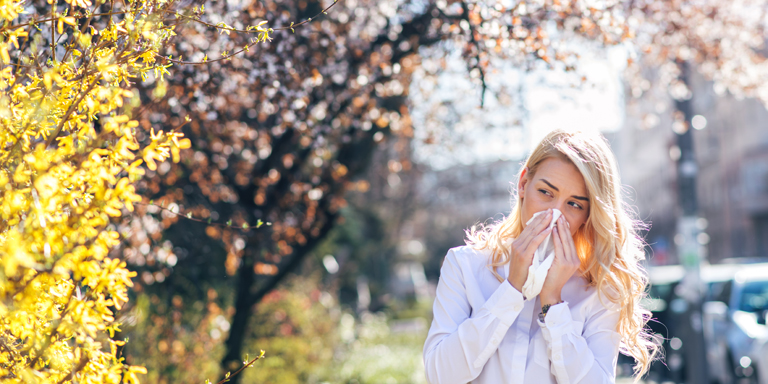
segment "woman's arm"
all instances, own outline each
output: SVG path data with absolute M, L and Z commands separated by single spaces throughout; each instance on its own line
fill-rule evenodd
M 548 310 L 543 323 L 539 321 L 544 338 L 547 344 L 547 351 L 551 364 L 551 370 L 559 384 L 598 384 L 615 382 L 615 370 L 620 342 L 620 334 L 615 330 L 619 320 L 619 309 L 610 309 L 597 302 L 596 306 L 601 309 L 588 318 L 582 329 L 581 323 L 573 321 L 568 303 L 564 302 L 553 306 Z
M 524 302 L 522 294 L 505 279 L 480 309 L 473 312 L 470 306 L 464 273 L 470 273 L 468 267 L 465 271 L 461 267 L 461 262 L 451 249 L 442 266 L 433 309 L 434 318 L 425 343 L 423 354 L 428 382 L 433 384 L 456 383 L 464 384 L 473 380 L 480 374 L 485 364 L 495 351 L 509 328 L 523 308 Z M 468 289 L 475 289 L 474 285 Z
M 556 376 L 558 384 L 574 384 L 581 383 L 588 384 L 615 383 L 615 370 L 620 342 L 620 334 L 616 331 L 620 313 L 618 308 L 609 309 L 599 301 L 593 305 L 596 309 L 589 315 L 585 324 L 573 321 L 567 302 L 561 302 L 561 293 L 565 284 L 579 267 L 580 261 L 573 240 L 569 224 L 562 216 L 558 221 L 553 238 L 555 257 L 540 294 L 541 305 L 554 304 L 547 313 L 543 323 L 539 321 L 544 338 L 548 345 L 547 351 L 551 362 L 552 373 Z

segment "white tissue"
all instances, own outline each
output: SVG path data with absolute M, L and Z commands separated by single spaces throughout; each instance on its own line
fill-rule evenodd
M 545 279 L 554 259 L 554 245 L 551 231 L 536 250 L 531 264 L 529 268 L 527 278 L 523 286 L 522 293 L 526 299 L 531 299 L 539 295 L 543 286 Z M 554 227 L 558 218 L 563 214 L 557 209 L 553 209 L 552 214 L 552 218 L 548 228 Z M 534 214 L 526 224 L 529 225 L 538 216 L 546 213 L 546 211 L 542 211 Z

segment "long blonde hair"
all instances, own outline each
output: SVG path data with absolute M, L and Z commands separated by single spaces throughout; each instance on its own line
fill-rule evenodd
M 631 210 L 623 201 L 620 181 L 615 159 L 605 139 L 600 134 L 581 131 L 555 130 L 547 135 L 538 145 L 525 162 L 524 167 L 528 169 L 527 177 L 532 177 L 544 160 L 555 157 L 570 162 L 579 170 L 586 184 L 590 206 L 589 217 L 575 235 L 574 240 L 581 262 L 581 271 L 590 285 L 596 286 L 600 295 L 620 307 L 620 318 L 617 329 L 621 336 L 621 352 L 637 360 L 634 370 L 637 380 L 648 371 L 650 364 L 660 351 L 659 343 L 645 327 L 651 313 L 640 305 L 641 299 L 646 296 L 647 274 L 640 264 L 645 256 L 642 240 L 637 233 L 644 223 L 632 219 Z M 504 241 L 517 237 L 523 230 L 522 213 L 522 199 L 515 193 L 516 201 L 509 216 L 489 225 L 474 226 L 466 231 L 466 243 L 478 250 L 485 249 L 492 251 L 489 268 L 499 281 L 504 280 L 496 271 L 496 267 L 506 265 L 510 259 L 509 249 L 504 245 Z

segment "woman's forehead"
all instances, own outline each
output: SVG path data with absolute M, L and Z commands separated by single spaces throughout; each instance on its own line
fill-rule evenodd
M 534 181 L 546 183 L 564 193 L 585 196 L 589 196 L 584 179 L 577 167 L 570 162 L 554 157 L 542 161 L 537 168 L 535 174 L 533 175 Z

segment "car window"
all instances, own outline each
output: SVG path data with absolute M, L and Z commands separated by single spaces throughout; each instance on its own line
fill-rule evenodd
M 744 284 L 740 301 L 739 310 L 749 312 L 760 312 L 768 309 L 768 280 L 764 281 L 755 281 Z
M 722 282 L 715 285 L 711 287 L 711 292 L 712 298 L 716 301 L 720 301 L 730 305 L 730 299 L 731 293 L 732 281 L 725 281 L 727 282 Z

